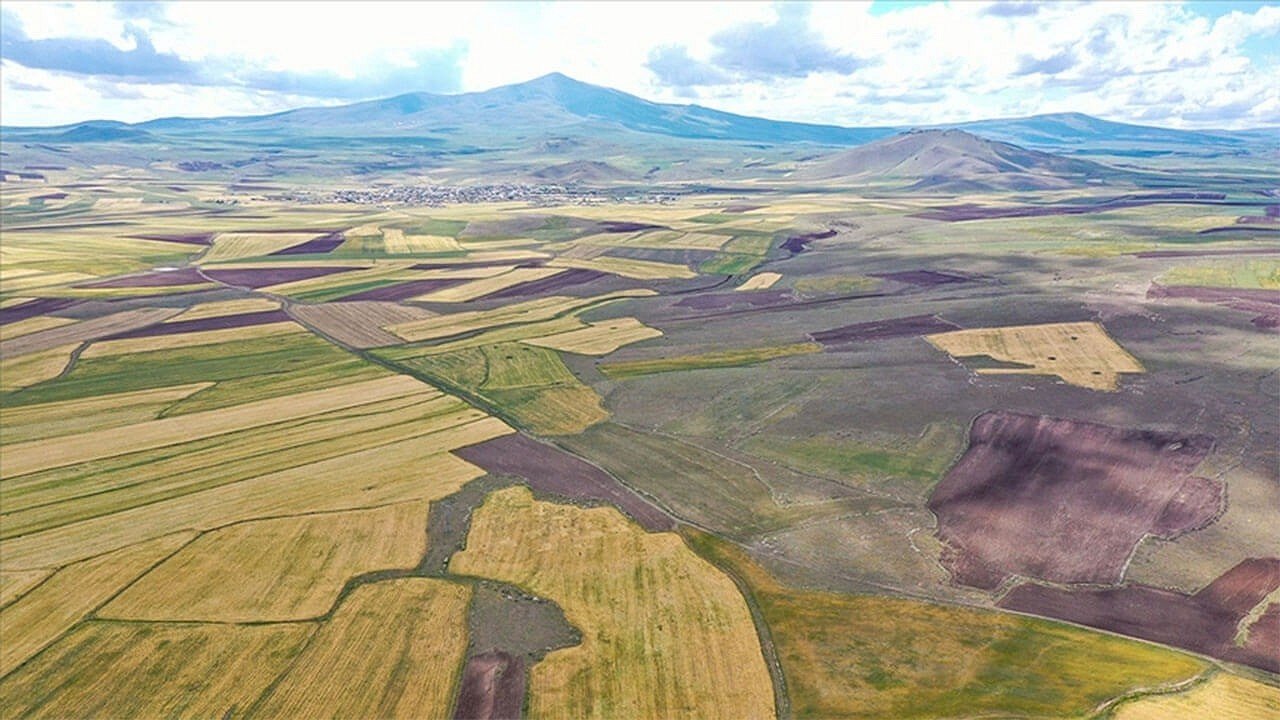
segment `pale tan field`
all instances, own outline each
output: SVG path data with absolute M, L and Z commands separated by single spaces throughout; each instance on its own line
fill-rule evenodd
M 0 608 L 8 605 L 19 598 L 52 574 L 53 570 L 30 570 L 9 572 L 0 571 Z
M 255 297 L 233 300 L 202 303 L 193 306 L 166 321 L 171 322 L 192 320 L 277 310 L 281 307 L 278 301 L 267 298 Z
M 426 550 L 427 503 L 411 502 L 371 509 L 252 521 L 209 532 L 195 540 L 132 585 L 98 614 L 105 618 L 161 621 L 170 620 L 226 622 L 288 621 L 317 618 L 329 612 L 347 579 L 363 573 L 388 569 L 411 569 Z
M 485 395 L 497 401 L 512 414 L 513 419 L 534 433 L 546 435 L 560 435 L 577 434 L 598 423 L 608 419 L 609 414 L 602 404 L 602 398 L 589 386 L 576 382 L 572 384 L 491 391 L 486 391 Z
M 486 473 L 446 451 L 514 432 L 506 425 L 493 417 L 449 430 L 342 455 L 237 482 L 6 540 L 2 567 L 7 570 L 24 570 L 68 563 L 187 528 L 208 529 L 257 518 L 352 509 L 390 503 L 443 497 L 455 492 L 465 483 Z
M 214 384 L 212 383 L 194 383 L 156 389 L 106 395 L 90 398 L 8 408 L 4 409 L 4 427 L 0 434 L 0 443 L 4 444 L 45 439 L 99 429 L 127 425 L 153 419 L 162 411 L 174 403 Z
M 631 316 L 587 324 L 583 329 L 528 339 L 524 341 L 529 344 L 577 354 L 602 356 L 613 352 L 626 345 L 661 336 L 661 331 L 646 325 Z
M 7 309 L 19 306 L 32 301 L 36 298 L 26 297 L 10 297 L 0 300 L 0 309 Z M 4 275 L 0 275 L 0 277 L 5 277 Z
M 118 429 L 92 431 L 59 438 L 18 443 L 6 448 L 2 477 L 14 477 L 41 470 L 138 451 L 265 425 L 288 419 L 310 416 L 385 399 L 410 395 L 431 395 L 439 392 L 407 376 L 396 375 L 389 377 L 234 406 L 229 408 L 160 419 Z
M 291 311 L 300 320 L 342 343 L 357 348 L 380 347 L 399 343 L 400 339 L 381 328 L 389 325 L 411 322 L 434 317 L 438 314 L 421 308 L 389 302 L 369 301 L 350 301 L 346 302 L 333 302 L 314 305 L 295 305 Z
M 1121 704 L 1113 716 L 1117 720 L 1165 720 L 1201 718 L 1216 720 L 1269 720 L 1280 716 L 1280 688 L 1222 672 L 1207 681 L 1185 692 L 1163 695 L 1152 695 Z
M 286 669 L 316 628 L 309 623 L 250 626 L 188 624 L 166 625 L 93 621 L 83 624 L 18 671 L 0 681 L 0 716 L 18 718 L 157 718 L 172 717 L 213 718 L 239 716 Z
M 467 608 L 471 593 L 468 587 L 435 579 L 408 578 L 363 585 L 350 594 L 278 684 L 255 709 L 254 716 L 286 718 L 439 718 L 448 717 L 467 646 Z
M 82 353 L 82 357 L 89 358 L 216 344 L 241 340 L 247 340 L 306 332 L 304 328 L 295 323 L 286 321 L 258 325 L 145 337 L 127 338 L 94 342 Z
M 75 319 L 52 316 L 37 316 L 0 326 L 0 343 L 25 335 L 77 322 Z
M 6 392 L 21 389 L 57 377 L 67 366 L 75 349 L 79 346 L 79 342 L 17 357 L 0 360 L 0 391 Z
M 634 279 L 680 279 L 697 277 L 697 273 L 691 270 L 687 266 L 653 261 L 608 257 L 584 258 L 575 258 L 560 256 L 546 263 L 552 267 L 575 268 L 600 271 Z
M 391 255 L 404 254 L 421 254 L 455 252 L 460 252 L 464 250 L 454 238 L 444 236 L 424 235 L 406 235 L 402 229 L 387 228 L 382 231 L 384 246 L 384 252 Z
M 179 532 L 127 547 L 62 568 L 51 577 L 12 604 L 0 609 L 0 625 L 5 639 L 0 645 L 0 676 L 6 675 L 72 627 L 91 612 L 157 563 L 178 549 L 193 537 L 195 533 Z
M 536 501 L 527 489 L 520 487 L 494 492 L 474 514 L 466 548 L 450 561 L 451 572 L 500 579 L 556 601 L 583 635 L 581 645 L 552 652 L 531 669 L 529 717 L 591 718 L 643 717 L 760 718 L 775 715 L 772 686 L 748 606 L 731 580 L 695 554 L 674 534 L 647 534 L 612 508 L 589 509 Z
M 1145 373 L 1142 364 L 1113 340 L 1099 324 L 1092 322 L 1080 322 L 961 330 L 924 336 L 931 344 L 954 357 L 964 357 L 986 355 L 998 361 L 1023 365 L 1028 367 L 976 369 L 978 374 L 1020 374 L 1055 375 L 1070 384 L 1102 391 L 1116 391 L 1120 373 Z
M 545 278 L 564 272 L 562 268 L 515 268 L 506 273 L 445 288 L 413 298 L 414 301 L 460 303 L 476 299 L 522 283 Z
M 767 289 L 773 286 L 781 277 L 780 273 L 772 272 L 762 272 L 754 275 L 736 289 L 738 291 L 750 291 Z
M 105 316 L 64 325 L 25 335 L 0 344 L 0 357 L 7 358 L 85 342 L 158 323 L 177 314 L 180 310 L 167 308 L 144 308 L 120 312 Z
M 18 277 L 6 277 L 3 282 L 5 292 L 16 292 L 41 289 L 81 282 L 95 280 L 99 276 L 78 272 L 50 272 L 38 271 Z
M 202 263 L 216 262 L 269 255 L 274 252 L 303 243 L 320 236 L 318 233 L 257 233 L 241 232 L 239 233 L 223 233 L 216 236 L 211 247 L 201 258 Z
M 477 347 L 526 340 L 531 338 L 563 333 L 585 328 L 586 324 L 573 315 L 565 315 L 548 320 L 500 327 L 480 332 L 472 336 L 435 345 L 424 346 L 411 349 L 412 354 L 402 356 L 407 357 L 436 354 Z
M 652 290 L 636 289 L 587 298 L 563 296 L 550 296 L 503 306 L 492 310 L 461 312 L 415 322 L 392 325 L 385 328 L 409 342 L 438 338 L 501 326 L 530 323 L 548 320 L 579 309 L 625 298 L 648 296 L 655 294 Z

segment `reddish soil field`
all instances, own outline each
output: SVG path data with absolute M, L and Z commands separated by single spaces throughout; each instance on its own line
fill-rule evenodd
M 272 255 L 324 254 L 331 252 L 342 244 L 346 240 L 342 232 L 333 232 L 306 242 L 270 253 Z
M 456 707 L 453 716 L 454 720 L 509 720 L 521 717 L 525 686 L 524 660 L 504 652 L 495 651 L 480 654 L 470 658 L 465 667 Z
M 780 247 L 794 255 L 805 251 L 808 244 L 814 241 L 833 237 L 837 234 L 835 230 L 824 231 L 792 236 L 787 238 Z
M 1004 207 L 989 207 L 971 204 L 938 207 L 911 216 L 916 218 L 955 222 L 984 219 L 1030 217 L 1095 213 L 1159 203 L 1233 205 L 1222 201 L 1227 197 L 1222 193 L 1171 192 L 1140 195 L 1125 195 L 1089 204 L 1071 204 Z
M 176 270 L 163 272 L 153 272 L 77 285 L 76 287 L 97 289 L 158 287 L 199 284 L 209 282 L 194 268 L 184 268 Z
M 913 270 L 900 272 L 884 273 L 872 273 L 874 277 L 921 287 L 931 287 L 948 284 L 969 282 L 969 278 L 958 275 L 927 270 Z
M 283 310 L 270 310 L 256 313 L 246 313 L 156 324 L 112 336 L 107 339 L 115 339 L 160 336 L 259 325 L 292 320 Z
M 270 267 L 211 270 L 204 270 L 205 275 L 221 283 L 229 285 L 254 289 L 358 269 L 351 267 L 286 267 L 274 268 Z
M 1191 475 L 1213 446 L 1212 437 L 1121 428 L 1077 421 L 992 411 L 978 417 L 971 426 L 968 450 L 935 488 L 927 505 L 938 518 L 938 535 L 947 547 L 942 560 L 956 583 L 992 590 L 1013 575 L 1064 583 L 1118 584 L 1133 547 L 1148 533 L 1167 539 L 1203 526 L 1217 517 L 1224 489 L 1219 482 Z
M 467 282 L 462 279 L 425 279 L 387 285 L 374 288 L 343 297 L 344 301 L 351 301 L 370 300 L 396 302 Z
M 1242 648 L 1234 644 L 1237 627 L 1249 611 L 1280 586 L 1280 558 L 1246 559 L 1192 596 L 1143 585 L 1103 589 L 1070 590 L 1027 583 L 1014 588 L 998 603 L 1000 607 L 1063 620 L 1178 647 L 1280 674 L 1280 607 L 1273 605 L 1250 627 L 1249 640 Z
M 918 315 L 849 325 L 809 334 L 811 338 L 827 347 L 838 346 L 853 342 L 918 336 L 961 329 L 958 326 L 940 319 L 933 315 Z
M 491 473 L 517 476 L 525 479 L 534 490 L 556 494 L 572 499 L 603 502 L 617 507 L 650 532 L 669 531 L 675 528 L 673 520 L 639 495 L 622 485 L 606 472 L 557 447 L 533 440 L 521 434 L 513 434 L 455 450 L 455 454 Z
M 608 277 L 607 273 L 584 269 L 571 269 L 549 277 L 517 284 L 484 296 L 483 299 L 502 299 L 527 296 L 552 294 L 565 288 L 584 284 Z
M 1149 299 L 1172 298 L 1186 298 L 1208 303 L 1213 303 L 1244 312 L 1258 314 L 1250 321 L 1260 329 L 1270 331 L 1280 331 L 1280 291 L 1263 289 L 1216 288 L 1187 286 L 1164 286 L 1153 282 L 1145 295 Z
M 49 313 L 77 304 L 78 300 L 67 298 L 43 298 L 30 301 L 10 308 L 0 309 L 0 325 L 6 324 Z
M 705 294 L 691 296 L 677 302 L 675 306 L 704 310 L 722 309 L 737 306 L 762 307 L 787 304 L 793 300 L 790 290 L 769 290 Z
M 215 233 L 197 233 L 193 234 L 144 234 L 129 236 L 134 239 L 153 240 L 206 246 L 211 244 Z

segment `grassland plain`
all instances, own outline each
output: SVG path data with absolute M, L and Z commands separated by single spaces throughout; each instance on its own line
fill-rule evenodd
M 531 669 L 529 717 L 711 717 L 742 718 L 773 717 L 774 707 L 771 683 L 748 608 L 731 580 L 694 555 L 675 534 L 648 534 L 611 508 L 587 509 L 536 501 L 526 488 L 513 488 L 493 493 L 474 514 L 466 549 L 450 559 L 450 572 L 500 579 L 555 600 L 584 636 L 581 645 L 553 652 Z
M 749 348 L 637 360 L 624 360 L 602 363 L 598 366 L 601 372 L 612 379 L 624 379 L 628 377 L 658 373 L 745 366 L 766 362 L 779 358 L 821 352 L 823 347 L 817 343 L 798 343 L 786 345 Z
M 448 716 L 467 647 L 466 613 L 471 594 L 470 587 L 435 579 L 407 578 L 362 585 L 353 591 L 279 680 L 250 708 L 252 716 L 272 718 L 325 717 L 355 718 L 392 717 L 440 718 Z
M 986 356 L 1002 363 L 1013 363 L 1014 367 L 979 367 L 974 371 L 980 374 L 1021 374 L 1054 375 L 1071 384 L 1102 391 L 1113 391 L 1117 389 L 1120 374 L 1146 372 L 1141 363 L 1113 340 L 1099 324 L 1091 322 L 960 330 L 924 336 L 931 344 L 954 357 Z
M 986 610 L 939 605 L 896 598 L 800 590 L 780 584 L 740 549 L 713 536 L 693 530 L 684 531 L 693 549 L 744 582 L 767 624 L 782 667 L 794 714 L 800 717 L 891 718 L 927 718 L 973 716 L 1052 717 L 1085 716 L 1104 703 L 1134 690 L 1181 683 L 1203 671 L 1208 664 L 1183 653 L 1051 622 L 1013 616 Z
M 660 330 L 650 327 L 630 316 L 603 321 L 588 323 L 586 327 L 579 330 L 532 338 L 524 341 L 528 344 L 576 354 L 604 356 L 611 353 L 623 346 L 663 335 Z

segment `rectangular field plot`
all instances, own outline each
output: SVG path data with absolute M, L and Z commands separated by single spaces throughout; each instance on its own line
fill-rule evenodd
M 493 277 L 475 280 L 446 288 L 415 297 L 413 301 L 428 302 L 442 302 L 459 303 L 481 298 L 520 284 L 548 278 L 566 271 L 559 268 L 515 268 L 507 272 Z
M 0 444 L 6 444 L 45 439 L 99 429 L 127 425 L 154 419 L 165 409 L 201 390 L 211 387 L 214 383 L 195 383 L 184 385 L 126 393 L 110 394 L 88 399 L 6 408 L 4 414 L 4 430 L 0 437 Z
M 224 233 L 216 236 L 209 251 L 201 258 L 201 262 L 206 263 L 264 256 L 304 243 L 322 235 L 317 233 L 258 233 L 243 232 L 239 233 Z
M 529 339 L 524 342 L 529 344 L 577 354 L 602 356 L 613 352 L 623 346 L 663 335 L 660 330 L 645 325 L 635 318 L 626 317 L 591 323 L 583 329 Z
M 610 378 L 619 379 L 657 373 L 744 366 L 757 364 L 780 358 L 822 352 L 822 346 L 817 343 L 802 343 L 798 344 L 742 349 L 644 360 L 633 360 L 603 363 L 599 367 L 600 371 Z
M 443 718 L 449 715 L 454 688 L 467 650 L 467 608 L 471 593 L 468 587 L 435 579 L 407 578 L 358 586 L 343 602 L 291 668 L 255 708 L 254 716 L 271 718 L 342 717 L 351 718 L 396 717 Z
M 455 238 L 436 235 L 407 235 L 404 230 L 393 228 L 384 228 L 382 233 L 384 253 L 391 255 L 425 254 L 442 253 L 459 253 L 464 250 Z
M 781 277 L 780 273 L 770 272 L 763 272 L 755 274 L 736 289 L 738 291 L 751 291 L 768 289 L 774 285 Z
M 534 717 L 573 717 L 586 718 L 690 716 L 708 718 L 762 718 L 774 716 L 773 690 L 750 612 L 732 580 L 692 553 L 675 534 L 648 534 L 613 508 L 588 509 L 537 501 L 526 488 L 511 488 L 491 494 L 474 514 L 466 548 L 451 559 L 451 572 L 500 579 L 555 601 L 584 636 L 580 645 L 552 652 L 530 670 L 530 714 Z
M 554 267 L 573 268 L 599 271 L 629 278 L 644 280 L 692 278 L 698 274 L 683 265 L 652 261 L 607 257 L 585 258 L 574 258 L 561 256 L 547 263 Z
M 925 339 L 939 349 L 957 358 L 985 356 L 1000 362 L 1011 363 L 1014 367 L 978 368 L 974 371 L 979 374 L 1018 374 L 1055 375 L 1070 384 L 1095 390 L 1112 391 L 1117 389 L 1120 374 L 1146 372 L 1140 362 L 1114 341 L 1097 322 L 1080 322 L 973 329 L 926 335 Z
M 460 312 L 415 322 L 393 325 L 386 328 L 403 339 L 412 342 L 442 338 L 495 327 L 530 323 L 549 320 L 568 313 L 621 299 L 654 295 L 652 290 L 638 289 L 585 298 L 562 296 L 552 296 L 506 305 L 492 310 Z

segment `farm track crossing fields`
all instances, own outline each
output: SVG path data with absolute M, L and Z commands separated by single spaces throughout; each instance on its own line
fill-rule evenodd
M 77 322 L 75 319 L 52 316 L 36 316 L 12 323 L 0 326 L 0 343 L 25 335 Z
M 270 255 L 275 252 L 303 243 L 320 236 L 323 233 L 262 233 L 240 232 L 238 233 L 222 233 L 214 238 L 212 246 L 201 259 L 201 263 L 207 263 Z
M 564 268 L 553 268 L 538 267 L 534 268 L 515 268 L 505 273 L 487 278 L 474 280 L 466 283 L 438 290 L 413 298 L 415 302 L 438 302 L 461 303 L 480 298 L 516 285 L 546 278 L 565 272 Z
M 5 717 L 57 718 L 86 717 L 143 718 L 176 717 L 228 717 L 245 710 L 292 661 L 315 630 L 311 622 L 255 626 L 207 624 L 160 624 L 90 621 L 81 625 L 21 669 L 0 681 L 0 696 L 7 700 L 0 713 Z
M 513 431 L 494 417 L 431 434 L 345 454 L 183 494 L 140 507 L 134 507 L 6 540 L 2 569 L 9 571 L 58 566 L 188 528 L 206 530 L 258 518 L 353 509 L 421 499 L 431 500 L 451 494 L 467 482 L 485 474 L 483 470 L 450 454 L 448 450 L 481 442 Z
M 306 333 L 306 329 L 294 322 L 276 322 L 259 325 L 193 332 L 99 341 L 91 344 L 81 355 L 82 359 L 95 358 L 208 345 L 215 345 L 238 340 L 246 340 L 284 335 Z
M 357 718 L 388 717 L 446 718 L 467 648 L 467 608 L 471 593 L 468 587 L 436 579 L 406 578 L 358 586 L 344 601 L 280 681 L 253 710 L 252 716 L 270 718 L 337 717 Z
M 1221 672 L 1205 682 L 1186 691 L 1172 694 L 1151 695 L 1121 704 L 1113 716 L 1116 720 L 1166 720 L 1170 718 L 1212 718 L 1216 720 L 1257 720 L 1280 717 L 1280 688 Z
M 6 359 L 26 354 L 94 340 L 158 323 L 178 314 L 179 310 L 167 308 L 144 308 L 116 313 L 101 317 L 60 326 L 29 334 L 0 344 L 0 358 Z
M 662 331 L 645 325 L 631 316 L 604 321 L 588 323 L 587 327 L 577 330 L 529 339 L 524 342 L 528 344 L 576 354 L 601 356 L 609 354 L 623 346 L 644 340 L 662 336 Z
M 85 399 L 9 408 L 4 411 L 5 426 L 0 436 L 0 444 L 5 444 L 50 438 L 110 427 L 116 427 L 154 419 L 165 409 L 199 391 L 211 387 L 214 383 L 194 383 L 183 385 L 126 393 L 111 394 Z
M 14 444 L 5 450 L 6 459 L 2 477 L 11 478 L 45 469 L 64 466 L 163 446 L 346 408 L 410 394 L 437 394 L 434 389 L 406 376 L 393 376 L 339 387 L 234 406 L 230 408 L 156 420 L 125 428 L 95 431 L 49 440 L 40 440 Z
M 650 296 L 656 294 L 652 290 L 638 289 L 585 298 L 562 296 L 552 296 L 512 304 L 489 310 L 461 312 L 415 322 L 393 325 L 386 328 L 408 342 L 412 342 L 442 338 L 505 325 L 525 324 L 552 319 L 563 314 L 612 301 L 629 298 Z
M 692 553 L 674 533 L 648 534 L 613 508 L 588 509 L 538 501 L 523 487 L 494 492 L 474 514 L 466 548 L 451 559 L 451 572 L 504 580 L 559 603 L 569 621 L 584 633 L 581 645 L 552 652 L 531 669 L 529 716 L 591 718 L 640 717 L 763 718 L 775 715 L 772 686 L 748 607 L 731 580 Z
M 4 642 L 0 644 L 0 676 L 4 676 L 76 624 L 101 604 L 164 558 L 180 548 L 195 535 L 190 532 L 176 532 L 64 567 L 12 604 L 0 609 L 0 624 L 4 629 Z
M 327 614 L 348 579 L 362 573 L 388 569 L 411 569 L 426 550 L 427 503 L 419 501 L 370 509 L 251 521 L 206 533 L 140 579 L 98 613 L 100 617 L 131 620 L 241 622 L 306 620 Z
M 979 374 L 1019 374 L 1056 375 L 1069 384 L 1102 391 L 1116 391 L 1120 373 L 1145 373 L 1142 364 L 1114 341 L 1097 322 L 1081 322 L 971 329 L 926 335 L 925 339 L 939 349 L 957 358 L 985 355 L 997 361 L 1016 364 L 1024 367 L 996 368 L 977 368 Z
M 80 343 L 73 343 L 17 357 L 0 360 L 0 392 L 9 392 L 28 387 L 58 377 L 71 361 L 72 355 Z

